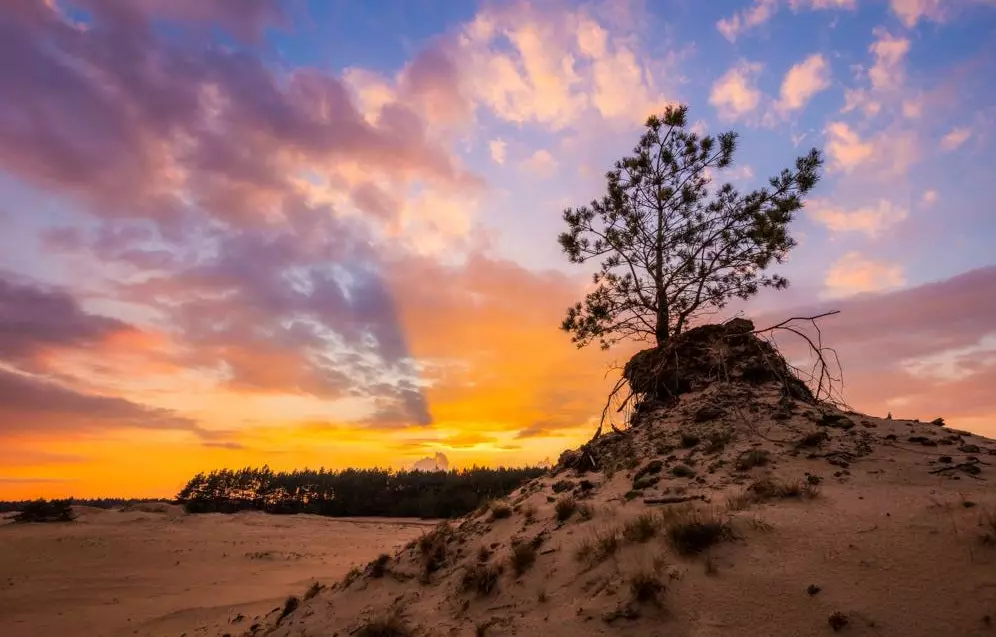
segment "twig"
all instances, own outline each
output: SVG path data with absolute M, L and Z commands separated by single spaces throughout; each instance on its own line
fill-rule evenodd
M 644 504 L 650 505 L 663 504 L 673 504 L 699 500 L 707 501 L 707 496 L 703 495 L 694 495 L 692 496 L 668 496 L 656 498 L 646 498 L 643 500 Z

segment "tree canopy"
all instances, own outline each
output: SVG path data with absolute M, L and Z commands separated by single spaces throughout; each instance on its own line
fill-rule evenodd
M 558 239 L 570 261 L 579 264 L 602 258 L 600 267 L 593 277 L 594 289 L 568 310 L 561 326 L 580 348 L 596 340 L 605 348 L 624 338 L 654 339 L 658 346 L 689 327 L 694 318 L 722 309 L 731 298 L 748 299 L 764 287 L 783 288 L 789 284 L 783 276 L 765 272 L 772 263 L 782 263 L 794 243 L 787 226 L 819 179 L 824 156 L 816 147 L 796 159 L 794 166 L 769 179 L 767 186 L 743 194 L 729 183 L 711 189 L 714 175 L 732 166 L 739 136 L 730 130 L 715 137 L 699 135 L 687 129 L 687 105 L 668 107 L 662 115 L 648 117 L 643 133 L 631 156 L 624 157 L 606 174 L 607 194 L 585 206 L 565 209 L 563 216 L 568 228 Z

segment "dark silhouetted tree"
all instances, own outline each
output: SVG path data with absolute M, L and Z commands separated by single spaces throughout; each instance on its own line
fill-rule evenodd
M 747 299 L 764 287 L 785 288 L 788 283 L 784 276 L 764 273 L 773 262 L 781 263 L 795 242 L 788 234 L 788 225 L 819 178 L 824 158 L 817 148 L 795 160 L 795 166 L 770 179 L 768 186 L 743 194 L 728 183 L 711 190 L 712 175 L 732 165 L 738 138 L 734 132 L 702 137 L 687 129 L 687 106 L 668 107 L 662 116 L 650 116 L 632 156 L 622 158 L 607 174 L 607 194 L 587 206 L 564 210 L 563 217 L 569 228 L 558 239 L 569 260 L 579 265 L 593 259 L 604 259 L 594 277 L 595 288 L 582 301 L 569 308 L 561 327 L 580 348 L 597 339 L 605 349 L 622 338 L 654 339 L 659 346 L 688 327 L 695 317 L 722 309 L 731 298 Z

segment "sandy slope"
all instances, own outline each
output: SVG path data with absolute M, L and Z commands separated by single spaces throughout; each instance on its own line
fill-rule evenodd
M 312 516 L 271 516 L 260 513 L 185 515 L 179 507 L 167 505 L 140 505 L 128 511 L 108 511 L 80 506 L 78 521 L 65 524 L 17 525 L 0 521 L 0 634 L 4 637 L 97 637 L 125 635 L 188 637 L 234 633 L 283 602 L 289 594 L 302 594 L 314 581 L 327 582 L 340 579 L 350 566 L 389 551 L 423 532 L 427 523 L 391 520 L 336 520 Z M 246 618 L 235 624 L 228 624 L 241 613 Z
M 589 635 L 717 636 L 722 635 L 824 635 L 837 631 L 849 635 L 969 636 L 996 635 L 996 442 L 933 424 L 868 417 L 785 395 L 777 382 L 749 382 L 729 375 L 729 380 L 711 382 L 643 416 L 632 428 L 600 437 L 579 452 L 565 453 L 553 474 L 532 481 L 510 497 L 508 518 L 484 511 L 439 529 L 400 551 L 380 570 L 370 564 L 363 575 L 322 592 L 282 619 L 272 614 L 264 626 L 244 634 L 280 637 L 355 635 L 361 637 L 542 635 L 546 637 Z M 679 533 L 696 519 L 717 523 L 723 537 L 700 553 L 683 554 Z M 569 495 L 593 512 L 589 519 L 576 509 L 564 522 L 557 519 L 556 502 Z M 762 497 L 770 483 L 818 486 Z M 517 574 L 512 555 L 538 545 L 532 564 L 526 558 Z M 661 505 L 653 500 L 695 496 L 701 500 Z M 752 467 L 744 460 L 763 457 L 767 460 Z M 643 528 L 629 523 L 647 514 Z M 744 379 L 758 374 L 746 364 Z

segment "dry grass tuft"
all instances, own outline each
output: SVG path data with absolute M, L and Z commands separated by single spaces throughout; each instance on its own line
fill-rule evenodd
M 703 511 L 688 507 L 684 509 L 676 509 L 669 515 L 662 517 L 665 535 L 672 547 L 681 555 L 697 555 L 722 541 L 734 539 L 735 535 L 729 520 L 721 518 L 711 511 Z
M 370 576 L 373 578 L 382 578 L 387 571 L 387 566 L 391 558 L 388 554 L 381 554 L 374 560 L 369 565 Z
M 477 563 L 466 567 L 465 566 L 463 575 L 461 579 L 461 587 L 464 592 L 472 591 L 476 592 L 478 596 L 484 596 L 488 595 L 496 589 L 499 582 L 502 571 L 501 566 Z
M 618 528 L 605 528 L 582 540 L 576 551 L 576 559 L 589 565 L 598 564 L 616 553 L 621 543 Z
M 286 599 L 280 614 L 277 619 L 278 624 L 297 609 L 300 605 L 300 600 L 295 596 L 290 596 Z
M 630 591 L 633 601 L 639 603 L 650 603 L 656 606 L 660 606 L 662 602 L 661 597 L 666 589 L 665 585 L 656 572 L 650 571 L 642 570 L 633 574 L 630 578 Z
M 323 585 L 316 581 L 309 588 L 304 595 L 304 600 L 310 600 L 316 596 L 324 589 Z
M 444 523 L 419 538 L 417 545 L 422 559 L 423 569 L 423 574 L 426 578 L 444 565 L 447 557 L 447 543 L 452 534 L 452 530 L 449 525 Z
M 355 637 L 413 637 L 414 633 L 406 624 L 400 614 L 396 612 L 392 612 L 382 617 L 370 621 L 355 632 Z
M 742 454 L 736 461 L 736 467 L 738 470 L 745 471 L 755 467 L 767 465 L 770 459 L 770 452 L 759 449 L 753 449 Z
M 712 431 L 706 438 L 705 453 L 710 454 L 720 453 L 733 439 L 733 434 L 730 430 Z
M 773 499 L 796 498 L 804 498 L 811 499 L 820 496 L 820 490 L 818 485 L 805 480 L 787 481 L 782 481 L 769 478 L 765 478 L 754 481 L 748 488 L 748 492 L 754 496 L 757 501 L 764 501 Z
M 795 444 L 801 448 L 808 448 L 817 447 L 827 440 L 828 437 L 825 431 L 815 431 L 804 436 Z
M 506 519 L 512 515 L 512 508 L 506 503 L 502 501 L 494 501 L 490 507 L 492 520 Z
M 534 541 L 527 543 L 520 543 L 513 546 L 509 561 L 512 568 L 517 576 L 521 575 L 527 571 L 535 562 L 537 554 L 537 548 L 539 543 Z
M 560 522 L 565 522 L 574 514 L 577 509 L 577 502 L 573 496 L 564 496 L 556 501 L 555 509 L 556 519 Z
M 630 542 L 641 543 L 646 542 L 656 535 L 660 526 L 660 517 L 651 511 L 648 511 L 627 522 L 623 528 L 623 537 Z
M 577 510 L 580 518 L 584 521 L 589 521 L 594 517 L 595 513 L 595 508 L 589 504 L 585 503 L 579 505 Z

